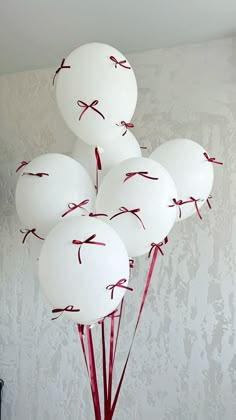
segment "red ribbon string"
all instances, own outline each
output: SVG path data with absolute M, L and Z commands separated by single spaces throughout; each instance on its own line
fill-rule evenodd
M 57 308 L 52 310 L 52 313 L 59 313 L 59 315 L 58 316 L 51 319 L 51 320 L 55 320 L 59 318 L 62 314 L 62 313 L 67 312 L 78 312 L 81 310 L 79 309 L 74 309 L 74 306 L 72 305 L 70 305 L 64 308 Z
M 22 176 L 27 175 L 41 177 L 45 176 L 49 176 L 49 174 L 47 173 L 39 172 L 37 173 L 23 172 Z
M 219 165 L 223 165 L 223 162 L 217 161 L 216 158 L 212 157 L 209 157 L 207 153 L 205 151 L 203 154 L 207 160 L 208 161 L 212 163 L 219 164 Z
M 113 373 L 114 353 L 114 314 L 112 314 L 110 318 L 110 339 L 109 356 L 109 360 L 108 379 L 108 387 L 107 402 L 105 410 L 105 419 L 109 419 L 109 420 L 113 417 L 110 417 L 110 411 L 112 395 L 112 383 Z
M 154 177 L 149 176 L 147 171 L 140 171 L 138 172 L 132 172 L 126 173 L 126 177 L 123 182 L 125 182 L 129 179 L 135 176 L 135 175 L 139 175 L 145 178 L 153 180 L 157 180 L 160 178 Z
M 101 416 L 100 405 L 98 387 L 97 382 L 96 367 L 94 354 L 93 343 L 92 335 L 91 330 L 89 326 L 86 327 L 87 337 L 88 355 L 89 363 L 89 367 L 91 383 L 91 388 L 93 397 L 95 418 L 97 420 L 101 420 Z
M 130 347 L 125 363 L 120 379 L 118 385 L 112 405 L 110 413 L 110 419 L 112 419 L 119 395 L 120 391 L 123 381 L 127 366 L 130 356 L 134 340 L 140 320 L 144 305 L 148 291 L 150 284 L 157 257 L 158 249 L 159 248 L 155 247 L 151 261 L 143 293 L 142 297 L 139 311 L 131 343 Z
M 35 237 L 36 237 L 41 240 L 43 240 L 45 239 L 41 237 L 37 234 L 36 233 L 36 228 L 32 228 L 34 229 L 30 229 L 20 230 L 21 233 L 25 234 L 23 238 L 22 243 L 25 243 L 26 239 L 31 232 Z
M 56 71 L 53 78 L 53 84 L 54 86 L 55 79 L 57 75 L 61 70 L 62 69 L 67 69 L 72 67 L 70 66 L 64 66 L 65 60 L 65 58 L 63 58 L 60 66 Z
M 79 240 L 74 240 L 73 239 L 72 244 L 79 245 L 78 252 L 78 260 L 80 265 L 82 263 L 81 258 L 81 248 L 83 244 L 91 244 L 105 246 L 106 244 L 101 242 L 93 241 L 93 240 L 96 236 L 96 234 L 94 234 L 90 236 L 90 237 L 83 241 Z
M 127 286 L 123 286 L 125 285 L 123 284 L 127 282 L 127 279 L 123 278 L 124 279 L 121 279 L 114 284 L 111 284 L 106 287 L 106 291 L 107 290 L 111 291 L 111 299 L 113 299 L 114 295 L 114 291 L 115 287 L 118 287 L 123 288 L 128 290 L 133 291 L 133 288 Z
M 29 163 L 30 162 L 25 161 L 21 161 L 20 165 L 19 166 L 16 170 L 17 173 L 21 168 Z
M 80 121 L 83 115 L 89 108 L 97 113 L 104 119 L 105 119 L 104 115 L 97 109 L 95 107 L 99 102 L 98 100 L 94 100 L 91 104 L 88 105 L 88 104 L 81 100 L 78 100 L 77 102 L 78 106 L 84 108 L 79 116 L 79 121 Z
M 104 415 L 106 415 L 107 407 L 107 395 L 108 391 L 107 386 L 107 377 L 106 358 L 106 352 L 105 333 L 104 320 L 103 320 L 100 322 L 101 326 L 101 333 L 102 351 L 102 362 L 103 378 L 103 382 L 104 400 Z
M 122 214 L 129 213 L 133 214 L 140 222 L 144 230 L 145 228 L 144 224 L 142 220 L 137 213 L 141 211 L 140 210 L 139 208 L 130 210 L 123 206 L 119 208 L 120 212 L 115 214 L 116 215 L 114 215 L 109 219 L 111 220 L 116 217 Z
M 120 314 L 116 315 L 114 314 L 119 311 L 117 310 L 119 309 L 116 309 L 110 313 L 102 318 L 102 319 L 98 321 L 98 324 L 101 324 L 106 318 L 110 318 L 113 314 L 115 318 L 120 316 L 118 315 Z
M 134 259 L 129 259 L 129 267 L 132 268 L 134 267 Z
M 145 146 L 140 146 L 140 149 L 145 149 L 146 151 L 147 147 Z
M 99 152 L 98 147 L 95 147 L 94 151 L 95 155 L 96 163 L 96 183 L 95 188 L 98 193 L 99 179 L 98 171 L 103 169 L 102 168 L 101 160 Z
M 133 128 L 134 126 L 135 125 L 131 122 L 128 123 L 124 121 L 121 121 L 120 124 L 115 124 L 120 127 L 123 126 L 125 127 L 125 130 L 123 134 L 121 135 L 123 136 L 127 133 L 127 129 L 129 128 Z
M 110 60 L 114 62 L 115 63 L 115 67 L 116 69 L 118 65 L 126 69 L 130 69 L 132 68 L 124 64 L 128 61 L 124 60 L 118 61 L 114 56 L 110 56 Z
M 201 199 L 195 199 L 194 197 L 190 197 L 190 200 L 192 200 L 187 202 L 194 202 L 196 211 L 198 215 L 199 218 L 202 219 L 202 217 L 199 210 L 197 202 L 198 203 L 200 201 L 204 201 Z
M 210 199 L 212 199 L 212 197 L 213 196 L 209 195 L 206 201 L 209 208 L 209 209 L 213 208 L 211 206 Z
M 105 214 L 101 213 L 91 213 L 93 212 L 89 213 L 89 216 L 92 217 L 103 216 L 108 217 L 108 215 L 104 213 Z
M 163 256 L 164 254 L 161 248 L 165 243 L 166 245 L 168 241 L 168 237 L 165 237 L 163 242 L 157 243 L 151 243 L 151 247 L 148 254 L 148 258 L 150 258 L 152 253 L 155 250 L 153 249 L 157 249 L 157 251 L 161 251 L 160 252 Z
M 89 199 L 87 199 L 83 201 L 78 204 L 73 203 L 69 203 L 68 206 L 69 209 L 67 211 L 63 213 L 61 217 L 63 217 L 67 215 L 69 213 L 73 211 L 78 208 L 80 208 L 86 211 L 87 211 L 83 206 L 87 205 L 89 201 Z
M 179 210 L 179 217 L 180 219 L 182 215 L 181 208 L 180 206 L 184 204 L 186 204 L 192 201 L 188 201 L 176 200 L 174 197 L 172 200 L 174 204 L 169 205 L 168 207 L 171 207 L 178 206 Z

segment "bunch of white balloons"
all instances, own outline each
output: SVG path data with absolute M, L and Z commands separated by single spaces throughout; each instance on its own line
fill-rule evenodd
M 42 245 L 39 260 L 39 278 L 43 291 L 53 307 L 53 320 L 63 314 L 81 324 L 92 324 L 116 309 L 126 291 L 133 291 L 129 284 L 129 258 L 147 254 L 153 244 L 159 244 L 169 233 L 175 222 L 182 220 L 196 213 L 201 217 L 199 210 L 209 197 L 213 182 L 213 160 L 200 145 L 190 140 L 184 139 L 171 140 L 158 147 L 149 158 L 142 157 L 140 146 L 129 128 L 133 127 L 132 119 L 137 101 L 137 83 L 131 65 L 121 53 L 108 45 L 92 43 L 78 48 L 63 60 L 54 77 L 58 107 L 66 123 L 78 138 L 71 158 L 61 154 L 51 153 L 42 155 L 29 162 L 22 162 L 21 171 L 16 190 L 16 208 L 23 227 L 24 242 L 29 234 Z

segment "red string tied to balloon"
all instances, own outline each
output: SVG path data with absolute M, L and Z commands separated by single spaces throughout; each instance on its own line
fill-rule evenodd
M 73 305 L 70 305 L 64 308 L 56 308 L 52 310 L 52 313 L 58 313 L 60 314 L 56 317 L 50 319 L 52 320 L 55 320 L 59 318 L 64 312 L 80 312 L 80 309 L 75 309 Z
M 118 311 L 118 309 L 116 309 L 110 313 L 109 314 L 105 316 L 97 322 L 99 323 L 97 324 L 102 324 L 106 318 L 111 318 L 109 317 L 114 316 L 116 318 L 120 316 L 120 314 L 115 315 Z
M 168 237 L 166 236 L 163 241 L 163 242 L 156 243 L 154 242 L 151 243 L 151 247 L 148 254 L 148 258 L 150 258 L 155 248 L 156 249 L 163 255 L 164 255 L 164 254 L 161 248 L 165 243 L 166 245 L 168 241 Z
M 102 167 L 101 160 L 98 147 L 95 147 L 94 153 L 95 153 L 96 162 L 97 168 L 98 170 L 102 170 Z
M 199 210 L 198 206 L 198 202 L 205 201 L 202 199 L 195 199 L 194 197 L 190 197 L 190 200 L 187 202 L 194 202 L 195 208 L 199 218 L 202 219 L 202 217 Z
M 83 244 L 98 245 L 105 246 L 106 244 L 102 242 L 94 241 L 93 240 L 96 236 L 96 234 L 94 234 L 92 235 L 83 241 L 79 240 L 74 240 L 73 239 L 72 244 L 79 245 L 78 252 L 78 259 L 80 265 L 82 263 L 81 258 L 81 248 Z
M 203 154 L 207 160 L 208 161 L 212 163 L 219 164 L 219 165 L 223 165 L 223 162 L 217 161 L 216 158 L 212 157 L 209 157 L 207 153 L 205 151 Z
M 130 172 L 126 173 L 126 177 L 123 182 L 125 182 L 129 179 L 135 176 L 135 175 L 139 175 L 145 178 L 152 180 L 157 180 L 160 178 L 156 177 L 149 176 L 147 171 L 139 171 L 137 172 Z
M 19 231 L 23 234 L 25 234 L 23 238 L 22 243 L 26 243 L 25 242 L 29 234 L 33 234 L 36 237 L 41 240 L 44 240 L 44 238 L 40 237 L 36 232 L 36 228 L 32 228 L 34 229 L 29 229 L 21 230 Z
M 115 124 L 120 127 L 124 126 L 125 128 L 125 130 L 123 134 L 121 135 L 124 136 L 127 132 L 128 128 L 133 128 L 134 126 L 135 125 L 131 122 L 129 122 L 121 121 L 120 124 Z
M 110 60 L 114 62 L 115 64 L 115 68 L 119 67 L 118 66 L 119 64 L 119 66 L 124 68 L 126 69 L 130 69 L 132 68 L 124 64 L 127 63 L 127 60 L 123 60 L 119 61 L 113 56 L 110 56 Z
M 49 174 L 47 173 L 41 172 L 35 173 L 27 172 L 23 172 L 22 176 L 27 175 L 39 177 L 43 178 L 41 177 L 45 176 L 49 176 Z
M 64 67 L 65 59 L 64 57 L 61 62 L 61 63 L 60 67 L 56 70 L 53 78 L 53 84 L 54 86 L 55 79 L 57 75 L 62 69 L 67 69 L 72 67 L 67 65 L 65 66 Z
M 16 170 L 17 173 L 22 167 L 23 167 L 29 163 L 30 162 L 25 161 L 21 161 L 20 164 Z
M 133 214 L 139 221 L 141 224 L 144 230 L 145 228 L 144 224 L 143 222 L 139 215 L 136 213 L 140 212 L 140 209 L 138 208 L 129 210 L 129 209 L 123 206 L 119 208 L 120 212 L 117 213 L 110 218 L 110 220 L 111 220 L 118 216 L 122 214 L 129 213 Z
M 97 113 L 98 114 L 105 120 L 105 118 L 103 114 L 96 108 L 95 107 L 99 102 L 98 100 L 94 100 L 94 101 L 90 103 L 92 104 L 88 104 L 81 100 L 78 100 L 77 103 L 80 107 L 84 108 L 81 112 L 79 116 L 79 121 L 80 121 L 85 112 L 89 109 L 90 109 Z
M 183 217 L 182 216 L 181 208 L 180 206 L 189 202 L 190 202 L 192 201 L 188 201 L 178 200 L 175 198 L 172 199 L 173 203 L 174 204 L 172 204 L 167 207 L 172 207 L 177 206 L 179 210 L 179 218 Z
M 78 208 L 80 208 L 86 211 L 88 211 L 83 207 L 88 204 L 89 200 L 90 199 L 85 199 L 87 200 L 84 200 L 78 204 L 73 203 L 69 203 L 68 205 L 68 209 L 67 211 L 63 213 L 61 217 L 63 217 L 67 215 L 69 213 L 73 211 Z
M 111 299 L 113 299 L 114 295 L 114 291 L 116 287 L 118 287 L 123 288 L 128 290 L 133 291 L 133 288 L 129 287 L 130 286 L 126 286 L 123 284 L 127 282 L 127 279 L 123 278 L 124 279 L 121 279 L 114 284 L 111 284 L 106 287 L 106 291 L 107 290 L 111 291 Z
M 206 201 L 209 208 L 209 209 L 213 208 L 211 206 L 210 199 L 212 199 L 212 195 L 209 195 Z

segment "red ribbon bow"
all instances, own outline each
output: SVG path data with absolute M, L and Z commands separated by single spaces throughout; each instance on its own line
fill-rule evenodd
M 124 121 L 121 121 L 120 124 L 115 124 L 120 127 L 123 126 L 125 127 L 125 130 L 123 134 L 121 135 L 123 136 L 127 133 L 127 129 L 129 128 L 133 128 L 134 126 L 135 125 L 131 122 L 128 123 Z
M 37 173 L 23 172 L 22 176 L 27 175 L 41 177 L 45 176 L 49 176 L 49 174 L 47 173 L 39 172 Z
M 57 308 L 52 310 L 52 313 L 58 313 L 60 314 L 56 317 L 50 319 L 52 320 L 55 320 L 59 318 L 62 314 L 62 313 L 67 312 L 78 312 L 81 310 L 79 309 L 74 309 L 74 306 L 72 305 L 70 305 L 64 308 Z
M 208 200 L 212 199 L 212 195 L 209 195 L 206 201 L 209 208 L 210 210 L 212 208 L 211 205 L 210 201 Z
M 131 69 L 131 67 L 125 65 L 125 63 L 128 61 L 124 60 L 118 61 L 114 56 L 110 56 L 110 60 L 114 62 L 115 63 L 115 67 L 116 69 L 118 65 L 126 69 Z
M 43 240 L 45 239 L 36 234 L 36 228 L 32 228 L 34 229 L 30 229 L 20 230 L 21 233 L 25 234 L 23 238 L 22 243 L 25 243 L 26 239 L 31 232 L 35 237 L 36 237 L 41 240 Z
M 188 201 L 178 200 L 174 198 L 172 200 L 174 204 L 167 206 L 170 207 L 178 206 L 179 210 L 179 217 L 180 219 L 182 215 L 181 208 L 180 206 L 189 202 L 190 202 L 192 201 Z
M 53 78 L 53 86 L 55 81 L 56 76 L 61 70 L 62 69 L 71 68 L 71 66 L 64 66 L 65 60 L 65 58 L 63 58 L 60 66 L 56 71 Z
M 119 208 L 120 212 L 115 214 L 116 215 L 114 215 L 109 219 L 111 220 L 116 217 L 122 214 L 129 213 L 133 214 L 140 222 L 142 225 L 143 229 L 145 229 L 145 228 L 144 224 L 142 220 L 137 213 L 141 211 L 140 210 L 139 208 L 130 210 L 124 206 Z
M 16 170 L 17 173 L 21 168 L 29 163 L 30 162 L 25 161 L 21 161 L 20 165 L 19 166 Z
M 123 288 L 128 290 L 133 291 L 133 288 L 127 286 L 123 286 L 125 285 L 123 284 L 127 282 L 127 279 L 123 278 L 124 279 L 120 279 L 117 283 L 108 285 L 106 288 L 106 290 L 111 290 L 111 299 L 113 299 L 114 291 L 115 287 L 118 287 Z
M 202 201 L 204 200 L 200 199 L 195 199 L 194 197 L 190 197 L 190 201 L 189 199 L 188 203 L 190 202 L 194 202 L 196 211 L 198 215 L 199 218 L 202 219 L 202 217 L 199 210 L 197 202 Z
M 165 243 L 166 245 L 168 241 L 168 237 L 165 237 L 163 242 L 156 243 L 152 242 L 151 245 L 151 247 L 148 254 L 148 258 L 150 258 L 152 253 L 156 247 L 158 250 L 163 256 L 164 254 L 161 248 Z
M 90 236 L 90 237 L 83 241 L 78 240 L 74 240 L 73 239 L 72 244 L 79 245 L 78 252 L 78 256 L 79 264 L 81 264 L 82 263 L 81 258 L 81 248 L 83 244 L 92 244 L 105 246 L 107 244 L 100 242 L 92 241 L 96 236 L 96 234 L 94 234 Z
M 139 175 L 146 178 L 153 180 L 157 180 L 160 178 L 154 177 L 149 176 L 147 171 L 140 171 L 138 172 L 132 172 L 126 173 L 126 177 L 123 182 L 125 182 L 129 179 L 136 175 Z
M 91 104 L 88 105 L 88 104 L 81 100 L 78 100 L 77 103 L 80 107 L 84 108 L 79 116 L 79 121 L 80 121 L 83 115 L 89 108 L 97 113 L 105 120 L 105 118 L 103 114 L 97 109 L 95 107 L 99 102 L 98 100 L 94 100 Z
M 68 206 L 69 209 L 65 212 L 63 213 L 61 217 L 64 217 L 65 216 L 72 211 L 73 211 L 78 208 L 80 208 L 86 211 L 87 211 L 83 206 L 87 205 L 89 201 L 89 199 L 87 199 L 83 201 L 78 204 L 73 203 L 69 203 Z
M 203 154 L 207 160 L 208 161 L 212 163 L 219 164 L 219 165 L 223 165 L 223 162 L 217 161 L 216 158 L 212 157 L 209 157 L 207 153 L 205 151 Z

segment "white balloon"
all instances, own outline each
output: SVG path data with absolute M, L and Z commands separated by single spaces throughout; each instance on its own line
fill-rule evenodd
M 55 309 L 63 309 L 71 306 L 75 309 L 80 309 L 80 312 L 61 311 L 53 316 L 64 315 L 79 323 L 90 324 L 102 318 L 117 308 L 126 290 L 124 287 L 115 286 L 112 291 L 112 286 L 124 278 L 122 285 L 128 287 L 129 273 L 129 259 L 124 245 L 115 231 L 105 223 L 93 217 L 82 217 L 74 216 L 61 222 L 50 232 L 43 245 L 39 261 L 39 278 L 43 292 Z M 95 234 L 90 243 L 73 244 L 73 240 L 84 241 Z M 91 243 L 94 241 L 106 245 Z
M 115 141 L 111 143 L 107 143 L 103 148 L 98 148 L 98 152 L 100 157 L 102 169 L 98 171 L 98 180 L 100 185 L 104 177 L 110 169 L 122 161 L 128 159 L 132 157 L 141 157 L 142 153 L 139 144 L 133 134 L 128 130 L 125 136 L 120 136 Z M 95 146 L 90 146 L 78 139 L 75 142 L 74 148 L 72 153 L 72 157 L 84 166 L 87 171 L 92 178 L 96 185 L 96 166 L 97 168 L 95 153 Z
M 91 43 L 82 46 L 73 51 L 65 60 L 64 66 L 69 66 L 69 68 L 61 68 L 56 77 L 56 94 L 58 106 L 63 118 L 70 129 L 85 142 L 91 145 L 103 145 L 108 143 L 120 134 L 120 137 L 126 128 L 121 125 L 122 121 L 129 123 L 134 113 L 137 101 L 137 85 L 134 73 L 130 65 L 124 56 L 114 48 L 105 44 L 95 43 Z M 110 57 L 114 57 L 124 65 L 131 68 L 125 68 L 111 60 Z
M 70 157 L 60 154 L 49 153 L 35 158 L 24 168 L 23 172 L 19 178 L 17 184 L 15 197 L 17 213 L 24 228 L 31 229 L 35 229 L 39 236 L 44 238 L 53 226 L 57 223 L 62 220 L 62 216 L 68 211 L 68 213 L 63 217 L 67 218 L 75 214 L 86 214 L 94 210 L 95 196 L 95 190 L 91 180 L 85 169 L 80 164 Z M 85 200 L 89 200 L 82 207 L 72 208 Z M 38 176 L 34 174 L 42 174 L 42 176 Z
M 105 177 L 98 192 L 96 203 L 96 211 L 99 213 L 106 213 L 110 217 L 106 220 L 119 234 L 126 246 L 130 257 L 135 257 L 144 254 L 149 251 L 152 242 L 158 243 L 166 237 L 174 224 L 176 216 L 176 207 L 169 207 L 172 197 L 176 195 L 176 189 L 173 181 L 166 169 L 159 164 L 150 159 L 141 157 L 142 158 L 132 158 L 122 162 L 113 168 Z M 122 206 L 129 210 L 139 209 L 135 213 L 136 215 L 121 210 Z M 132 175 L 132 173 L 143 171 L 145 176 L 138 174 Z M 110 220 L 111 217 L 119 213 L 120 214 Z M 151 179 L 147 177 L 156 178 Z
M 213 185 L 214 175 L 213 167 L 212 163 L 208 161 L 204 155 L 206 152 L 204 148 L 199 144 L 191 140 L 185 139 L 177 139 L 168 141 L 157 148 L 150 156 L 150 158 L 158 162 L 166 168 L 175 182 L 178 194 L 176 197 L 171 198 L 184 201 L 189 201 L 191 197 L 199 201 L 180 205 L 177 214 L 177 222 L 187 218 L 196 213 L 196 204 L 199 210 L 207 199 L 211 191 Z

